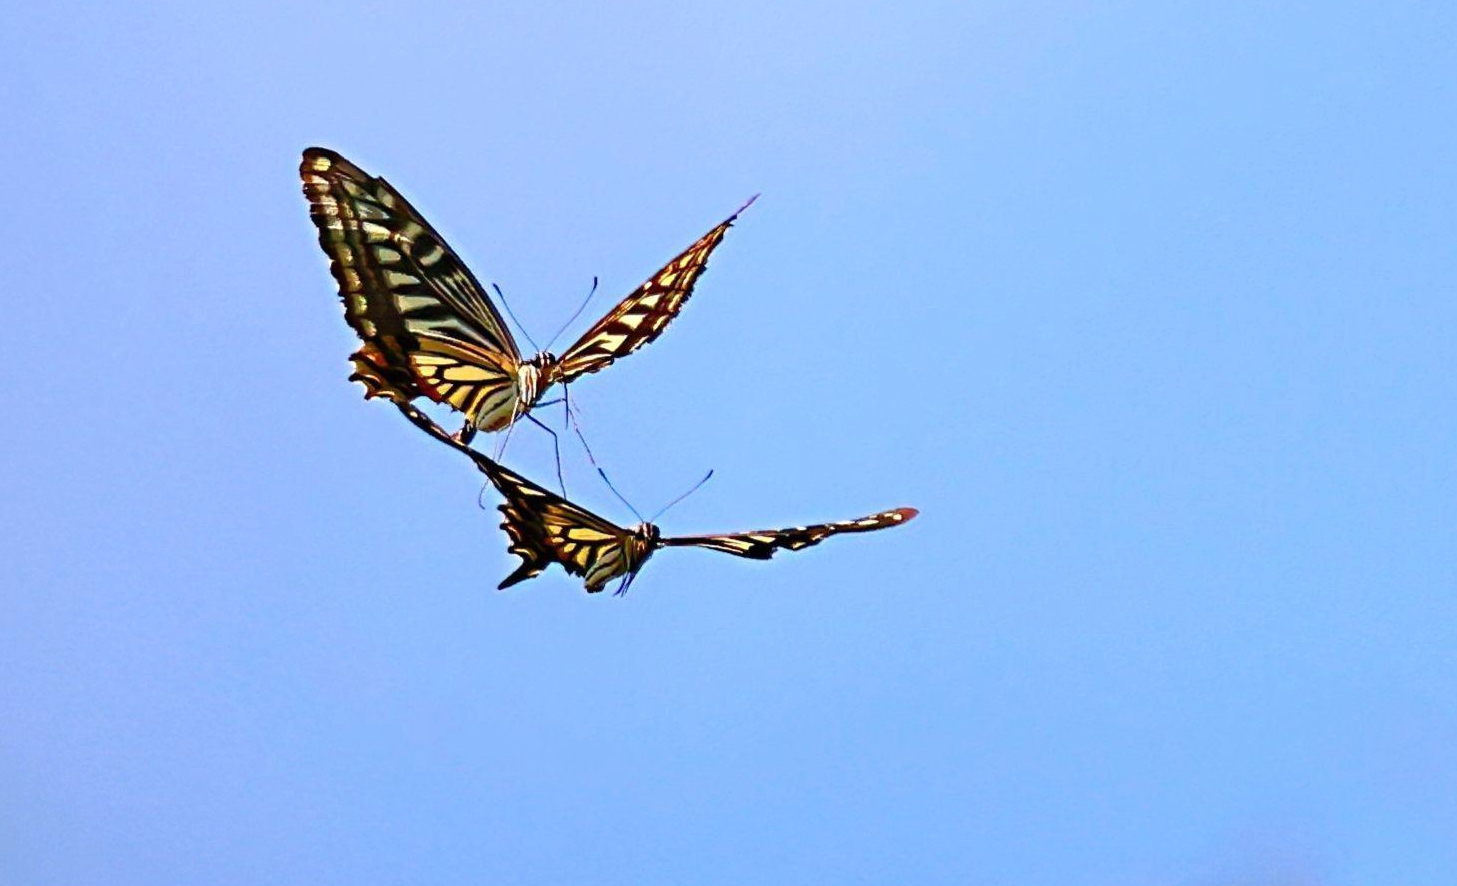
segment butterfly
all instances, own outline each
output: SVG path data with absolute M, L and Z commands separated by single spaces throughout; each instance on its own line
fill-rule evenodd
M 402 406 L 421 396 L 459 411 L 466 419 L 459 438 L 467 443 L 476 431 L 502 430 L 530 411 L 549 388 L 598 371 L 654 340 L 685 305 L 709 258 L 739 214 L 753 202 L 753 198 L 649 278 L 594 325 L 559 357 L 545 351 L 525 360 L 493 302 L 473 274 L 429 223 L 383 178 L 371 176 L 335 152 L 317 147 L 304 150 L 300 173 L 321 247 L 329 256 L 348 322 L 364 344 L 351 356 L 354 371 L 350 378 L 365 385 L 366 397 L 382 396 Z
M 873 531 L 899 525 L 917 516 L 917 509 L 900 508 L 853 520 L 782 529 L 725 534 L 664 537 L 652 522 L 643 522 L 630 529 L 619 526 L 539 486 L 484 456 L 477 456 L 476 463 L 506 500 L 499 507 L 505 518 L 502 524 L 509 538 L 508 550 L 522 559 L 521 565 L 497 586 L 502 590 L 539 574 L 552 563 L 559 563 L 570 575 L 582 577 L 588 593 L 600 592 L 614 578 L 625 577 L 617 593 L 624 594 L 640 569 L 658 549 L 666 547 L 702 547 L 750 559 L 767 560 L 780 550 L 800 551 L 836 534 Z
M 588 593 L 600 592 L 614 578 L 625 577 L 616 594 L 624 594 L 640 569 L 657 550 L 664 547 L 701 547 L 751 559 L 767 560 L 780 550 L 800 551 L 836 534 L 873 531 L 899 525 L 911 520 L 920 512 L 908 507 L 881 512 L 858 519 L 807 526 L 729 534 L 663 537 L 658 527 L 646 521 L 630 529 L 619 526 L 539 486 L 452 437 L 410 403 L 401 407 L 406 417 L 431 436 L 467 455 L 506 499 L 499 507 L 505 518 L 501 526 L 508 533 L 508 551 L 519 556 L 523 563 L 497 586 L 502 590 L 539 574 L 554 562 L 560 564 L 570 575 L 582 577 Z

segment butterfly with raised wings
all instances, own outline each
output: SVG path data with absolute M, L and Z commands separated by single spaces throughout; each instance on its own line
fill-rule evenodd
M 458 438 L 467 443 L 475 431 L 502 431 L 536 406 L 549 388 L 602 369 L 654 340 L 681 310 L 712 253 L 738 215 L 752 203 L 752 199 L 641 284 L 558 357 L 545 351 L 525 360 L 486 290 L 440 235 L 386 179 L 370 175 L 334 151 L 316 147 L 305 150 L 299 171 L 322 248 L 329 256 L 349 323 L 364 344 L 351 357 L 355 369 L 350 378 L 365 385 L 366 397 L 383 396 L 402 406 L 422 396 L 461 412 L 466 422 Z
M 509 537 L 509 551 L 522 559 L 521 565 L 498 585 L 501 590 L 537 575 L 553 563 L 560 564 L 568 574 L 582 577 L 588 593 L 600 592 L 614 578 L 625 577 L 616 594 L 624 594 L 640 569 L 658 549 L 666 547 L 701 547 L 751 559 L 767 560 L 780 550 L 800 551 L 836 534 L 874 531 L 906 523 L 919 514 L 915 508 L 903 507 L 852 520 L 788 528 L 737 533 L 665 537 L 649 520 L 630 528 L 620 526 L 545 489 L 458 441 L 412 405 L 406 403 L 402 408 L 408 418 L 428 434 L 468 455 L 506 500 L 499 507 L 505 518 L 501 525 Z

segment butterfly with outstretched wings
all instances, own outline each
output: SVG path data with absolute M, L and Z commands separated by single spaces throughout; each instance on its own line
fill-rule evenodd
M 624 593 L 634 577 L 656 550 L 666 547 L 701 547 L 752 559 L 767 560 L 780 550 L 800 551 L 836 534 L 873 531 L 899 525 L 917 516 L 917 509 L 900 508 L 857 519 L 808 526 L 727 534 L 664 537 L 657 526 L 647 521 L 629 529 L 617 525 L 545 489 L 486 457 L 478 456 L 475 462 L 506 499 L 499 507 L 505 518 L 502 524 L 509 538 L 509 551 L 522 559 L 520 566 L 498 585 L 500 590 L 537 575 L 552 563 L 559 563 L 570 575 L 583 577 L 586 591 L 599 592 L 614 578 L 625 577 L 618 593 Z
M 899 525 L 918 515 L 915 508 L 899 508 L 856 519 L 808 526 L 727 534 L 663 537 L 658 527 L 647 521 L 629 529 L 616 524 L 541 487 L 458 441 L 408 402 L 401 409 L 410 420 L 427 433 L 468 456 L 506 499 L 500 507 L 509 541 L 508 551 L 519 556 L 523 563 L 497 586 L 501 590 L 537 575 L 554 562 L 561 565 L 569 575 L 582 577 L 588 593 L 600 592 L 613 578 L 626 577 L 616 593 L 624 593 L 634 577 L 656 550 L 665 547 L 701 547 L 752 559 L 768 560 L 780 550 L 800 551 L 836 534 L 873 531 Z
M 422 396 L 463 413 L 462 441 L 478 431 L 500 431 L 528 412 L 550 387 L 600 370 L 654 340 L 685 305 L 710 256 L 747 203 L 645 281 L 560 356 L 544 352 L 524 360 L 497 308 L 477 279 L 431 225 L 383 178 L 371 176 L 337 153 L 320 147 L 305 150 L 299 171 L 322 248 L 328 254 L 349 323 L 364 344 L 352 355 L 353 379 L 365 385 L 366 397 L 383 396 L 402 406 Z

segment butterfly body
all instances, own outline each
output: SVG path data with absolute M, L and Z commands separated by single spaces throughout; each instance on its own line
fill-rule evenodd
M 516 385 L 516 395 L 523 412 L 534 407 L 559 375 L 559 364 L 555 356 L 545 351 L 518 366 Z
M 651 523 L 643 523 L 633 528 L 618 547 L 606 549 L 603 555 L 589 565 L 584 576 L 584 584 L 588 592 L 597 592 L 603 589 L 607 583 L 622 576 L 634 577 L 656 550 L 662 546 L 660 529 Z

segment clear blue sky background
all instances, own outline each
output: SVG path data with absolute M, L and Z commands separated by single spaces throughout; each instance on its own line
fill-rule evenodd
M 234 7 L 115 3 L 15 5 L 0 36 L 6 219 L 0 571 L 0 864 L 5 884 L 1148 884 L 1444 884 L 1457 868 L 1457 488 L 1454 12 L 1441 3 L 554 4 L 322 2 Z M 564 320 L 599 274 L 608 304 L 756 191 L 765 193 L 722 245 L 693 302 L 658 344 L 576 387 L 596 450 L 641 509 L 663 503 L 711 466 L 720 476 L 663 522 L 676 532 L 766 527 L 915 504 L 916 524 L 760 564 L 690 550 L 661 553 L 625 600 L 588 596 L 558 571 L 501 595 L 494 584 L 514 566 L 472 469 L 344 381 L 352 343 L 295 179 L 300 149 L 332 146 L 401 186 L 540 337 Z M 509 455 L 524 473 L 550 476 L 546 438 L 522 431 Z M 572 454 L 584 503 L 628 520 Z

